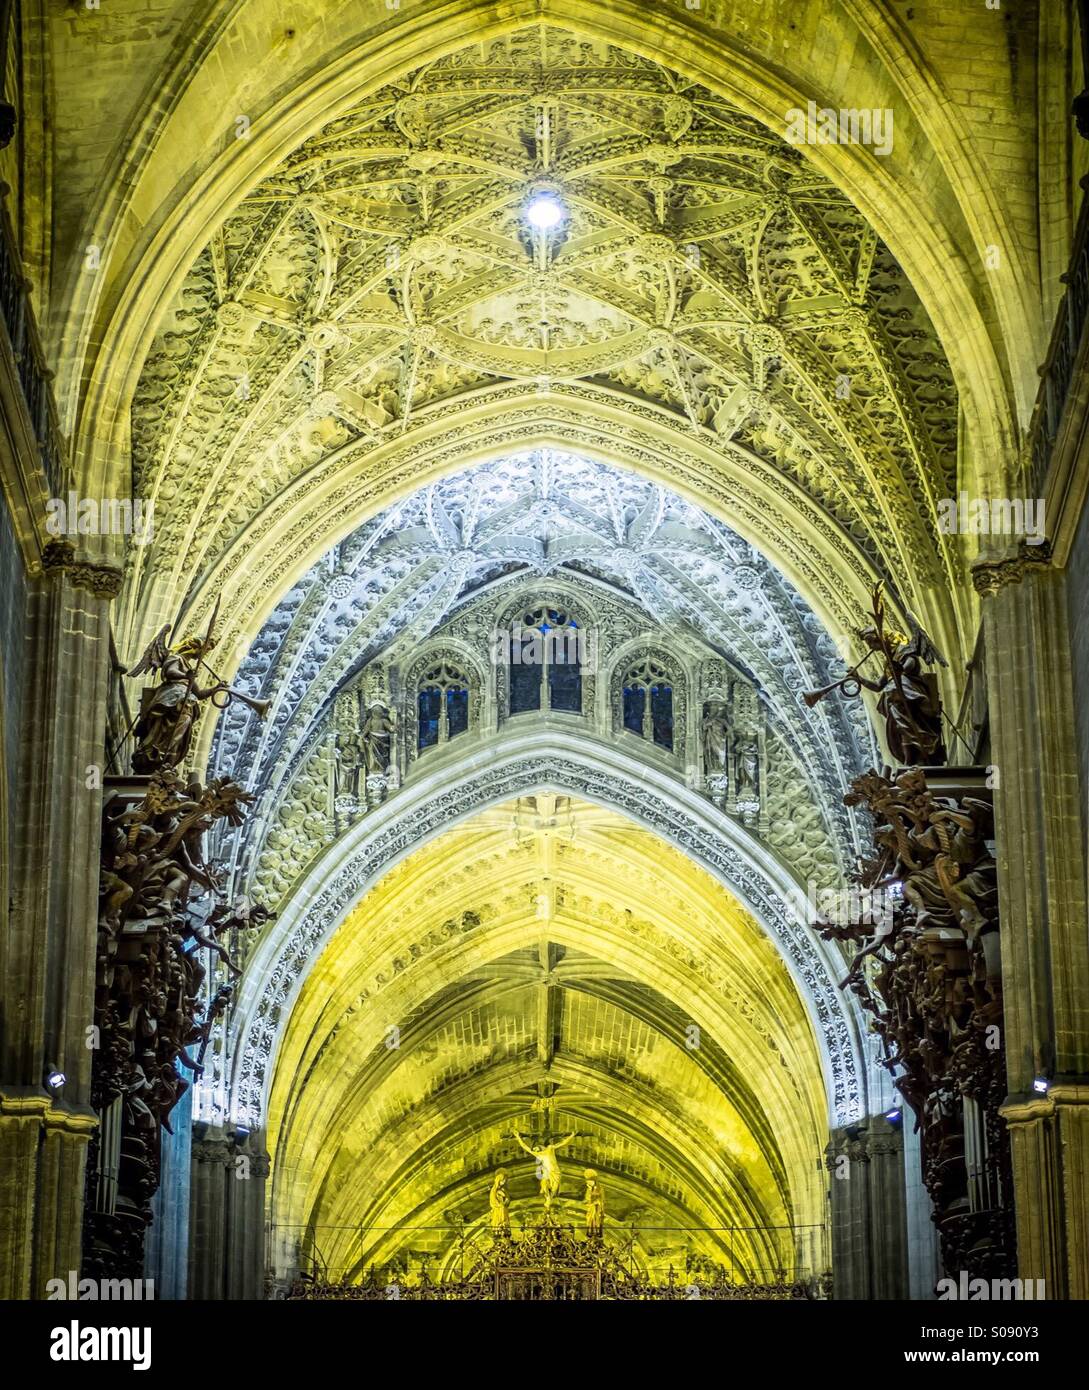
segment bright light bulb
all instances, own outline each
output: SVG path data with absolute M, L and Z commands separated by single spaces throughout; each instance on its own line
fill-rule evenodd
M 530 225 L 538 231 L 548 231 L 558 226 L 565 216 L 564 206 L 554 194 L 543 192 L 534 195 L 526 205 L 525 216 Z

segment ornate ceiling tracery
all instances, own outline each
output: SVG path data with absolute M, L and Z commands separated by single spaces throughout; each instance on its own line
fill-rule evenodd
M 206 573 L 280 493 L 335 457 L 377 451 L 464 406 L 521 386 L 590 393 L 653 412 L 684 437 L 768 464 L 811 499 L 877 572 L 908 578 L 905 597 L 951 638 L 957 627 L 947 599 L 958 569 L 935 525 L 934 501 L 954 488 L 957 401 L 945 357 L 903 273 L 848 201 L 779 138 L 710 93 L 645 60 L 544 25 L 461 51 L 377 93 L 302 146 L 246 198 L 213 238 L 164 317 L 132 410 L 135 491 L 156 500 L 156 551 L 132 557 L 127 621 L 152 621 L 193 591 L 189 576 Z M 522 214 L 527 191 L 542 173 L 556 184 L 569 212 L 562 234 L 549 248 L 529 234 Z
M 239 598 L 221 666 L 272 709 L 264 724 L 236 704 L 219 725 L 212 764 L 246 771 L 258 801 L 251 824 L 219 845 L 239 887 L 264 898 L 289 920 L 253 942 L 231 1046 L 208 1070 L 213 1113 L 278 1126 L 276 1218 L 286 1233 L 339 1224 L 399 1231 L 333 1247 L 340 1267 L 398 1257 L 415 1231 L 481 1209 L 488 1176 L 523 1111 L 581 1128 L 586 1160 L 606 1165 L 620 1212 L 651 1226 L 776 1227 L 823 1217 L 815 1166 L 827 1121 L 861 1114 L 870 1084 L 851 1005 L 836 994 L 832 960 L 782 908 L 787 885 L 840 881 L 860 843 L 840 796 L 875 748 L 861 708 L 805 707 L 800 693 L 840 672 L 836 645 L 869 583 L 883 576 L 953 654 L 964 625 L 957 553 L 936 528 L 936 500 L 955 491 L 958 403 L 946 357 L 907 278 L 860 213 L 795 150 L 721 98 L 644 58 L 541 24 L 454 53 L 378 90 L 299 147 L 243 199 L 209 241 L 163 318 L 132 406 L 134 491 L 155 503 L 155 546 L 129 553 L 122 626 L 129 641 L 176 617 L 203 618 L 221 589 Z M 547 602 L 549 586 L 622 644 L 646 636 L 673 660 L 690 716 L 670 762 L 652 748 L 623 751 L 632 778 L 664 777 L 644 822 L 690 857 L 657 880 L 619 832 L 598 841 L 591 807 L 572 810 L 572 848 L 558 850 L 551 830 L 493 854 L 495 821 L 454 833 L 449 795 L 406 822 L 423 773 L 403 766 L 359 812 L 389 823 L 369 839 L 382 867 L 431 840 L 360 899 L 362 865 L 350 856 L 335 867 L 337 703 L 374 680 L 409 722 L 415 696 L 395 682 L 440 640 L 476 666 L 474 756 L 486 762 L 505 713 L 480 638 L 527 594 Z M 721 815 L 711 830 L 680 809 L 712 666 L 759 707 L 761 803 L 742 852 Z M 547 784 L 542 762 L 521 749 L 519 768 L 470 788 L 480 806 Z M 632 794 L 602 763 L 567 772 L 567 792 L 610 806 Z M 555 236 L 535 235 L 524 214 L 528 195 L 546 184 L 565 211 Z M 699 909 L 692 855 L 720 871 L 717 917 Z M 584 754 L 602 758 L 609 711 L 587 702 Z M 702 1009 L 715 1040 L 693 1057 L 677 1031 Z M 376 1031 L 387 1013 L 412 1046 L 392 1057 Z M 688 1249 L 721 1261 L 722 1240 L 701 1234 Z M 756 1236 L 735 1258 L 754 1267 L 769 1251 Z M 759 929 L 721 886 L 726 882 L 761 916 Z M 544 895 L 551 918 L 543 937 L 534 905 Z M 678 922 L 702 923 L 682 947 Z

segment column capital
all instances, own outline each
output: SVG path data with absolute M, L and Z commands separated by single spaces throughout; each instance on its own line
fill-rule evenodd
M 1021 582 L 1028 572 L 1050 566 L 1052 555 L 1050 543 L 1046 540 L 1038 545 L 1031 545 L 1025 541 L 1021 541 L 1016 554 L 997 560 L 980 560 L 973 564 L 971 571 L 973 585 L 981 598 L 992 597 L 1008 585 Z
M 1054 1116 L 1060 1108 L 1075 1107 L 1089 1107 L 1089 1078 L 1065 1078 L 1051 1083 L 1047 1092 L 1042 1094 L 1033 1093 L 1010 1095 L 1000 1108 L 999 1112 L 1010 1125 L 1023 1124 Z
M 229 1166 L 234 1160 L 234 1147 L 230 1140 L 223 1138 L 194 1140 L 192 1147 L 192 1157 L 195 1162 L 219 1164 Z
M 49 575 L 61 573 L 65 575 L 74 587 L 87 589 L 97 597 L 112 599 L 121 591 L 124 573 L 117 567 L 106 564 L 99 564 L 77 559 L 74 545 L 67 541 L 55 540 L 48 543 L 42 553 L 41 561 L 43 573 Z

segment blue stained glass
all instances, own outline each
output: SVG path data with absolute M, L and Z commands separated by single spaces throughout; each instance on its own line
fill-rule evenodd
M 643 719 L 646 690 L 641 686 L 625 686 L 623 693 L 623 723 L 625 728 L 636 734 L 641 736 L 643 731 Z
M 438 743 L 439 719 L 441 704 L 441 692 L 434 688 L 421 690 L 418 699 L 418 749 L 422 750 Z
M 468 690 L 454 687 L 446 692 L 447 704 L 447 737 L 452 738 L 468 729 Z
M 653 737 L 655 744 L 673 750 L 673 692 L 669 685 L 654 685 L 651 690 L 651 714 L 653 729 Z

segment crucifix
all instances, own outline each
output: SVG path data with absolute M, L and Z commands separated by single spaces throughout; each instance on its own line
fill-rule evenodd
M 554 1200 L 559 1195 L 561 1184 L 561 1174 L 557 1152 L 577 1137 L 582 1137 L 576 1132 L 569 1132 L 561 1136 L 553 1130 L 551 1119 L 555 1087 L 553 1083 L 541 1082 L 539 1086 L 540 1094 L 533 1108 L 538 1116 L 543 1116 L 543 1120 L 536 1126 L 536 1132 L 528 1138 L 516 1129 L 510 1137 L 516 1140 L 522 1149 L 535 1159 L 537 1178 L 546 1213 L 550 1211 Z

